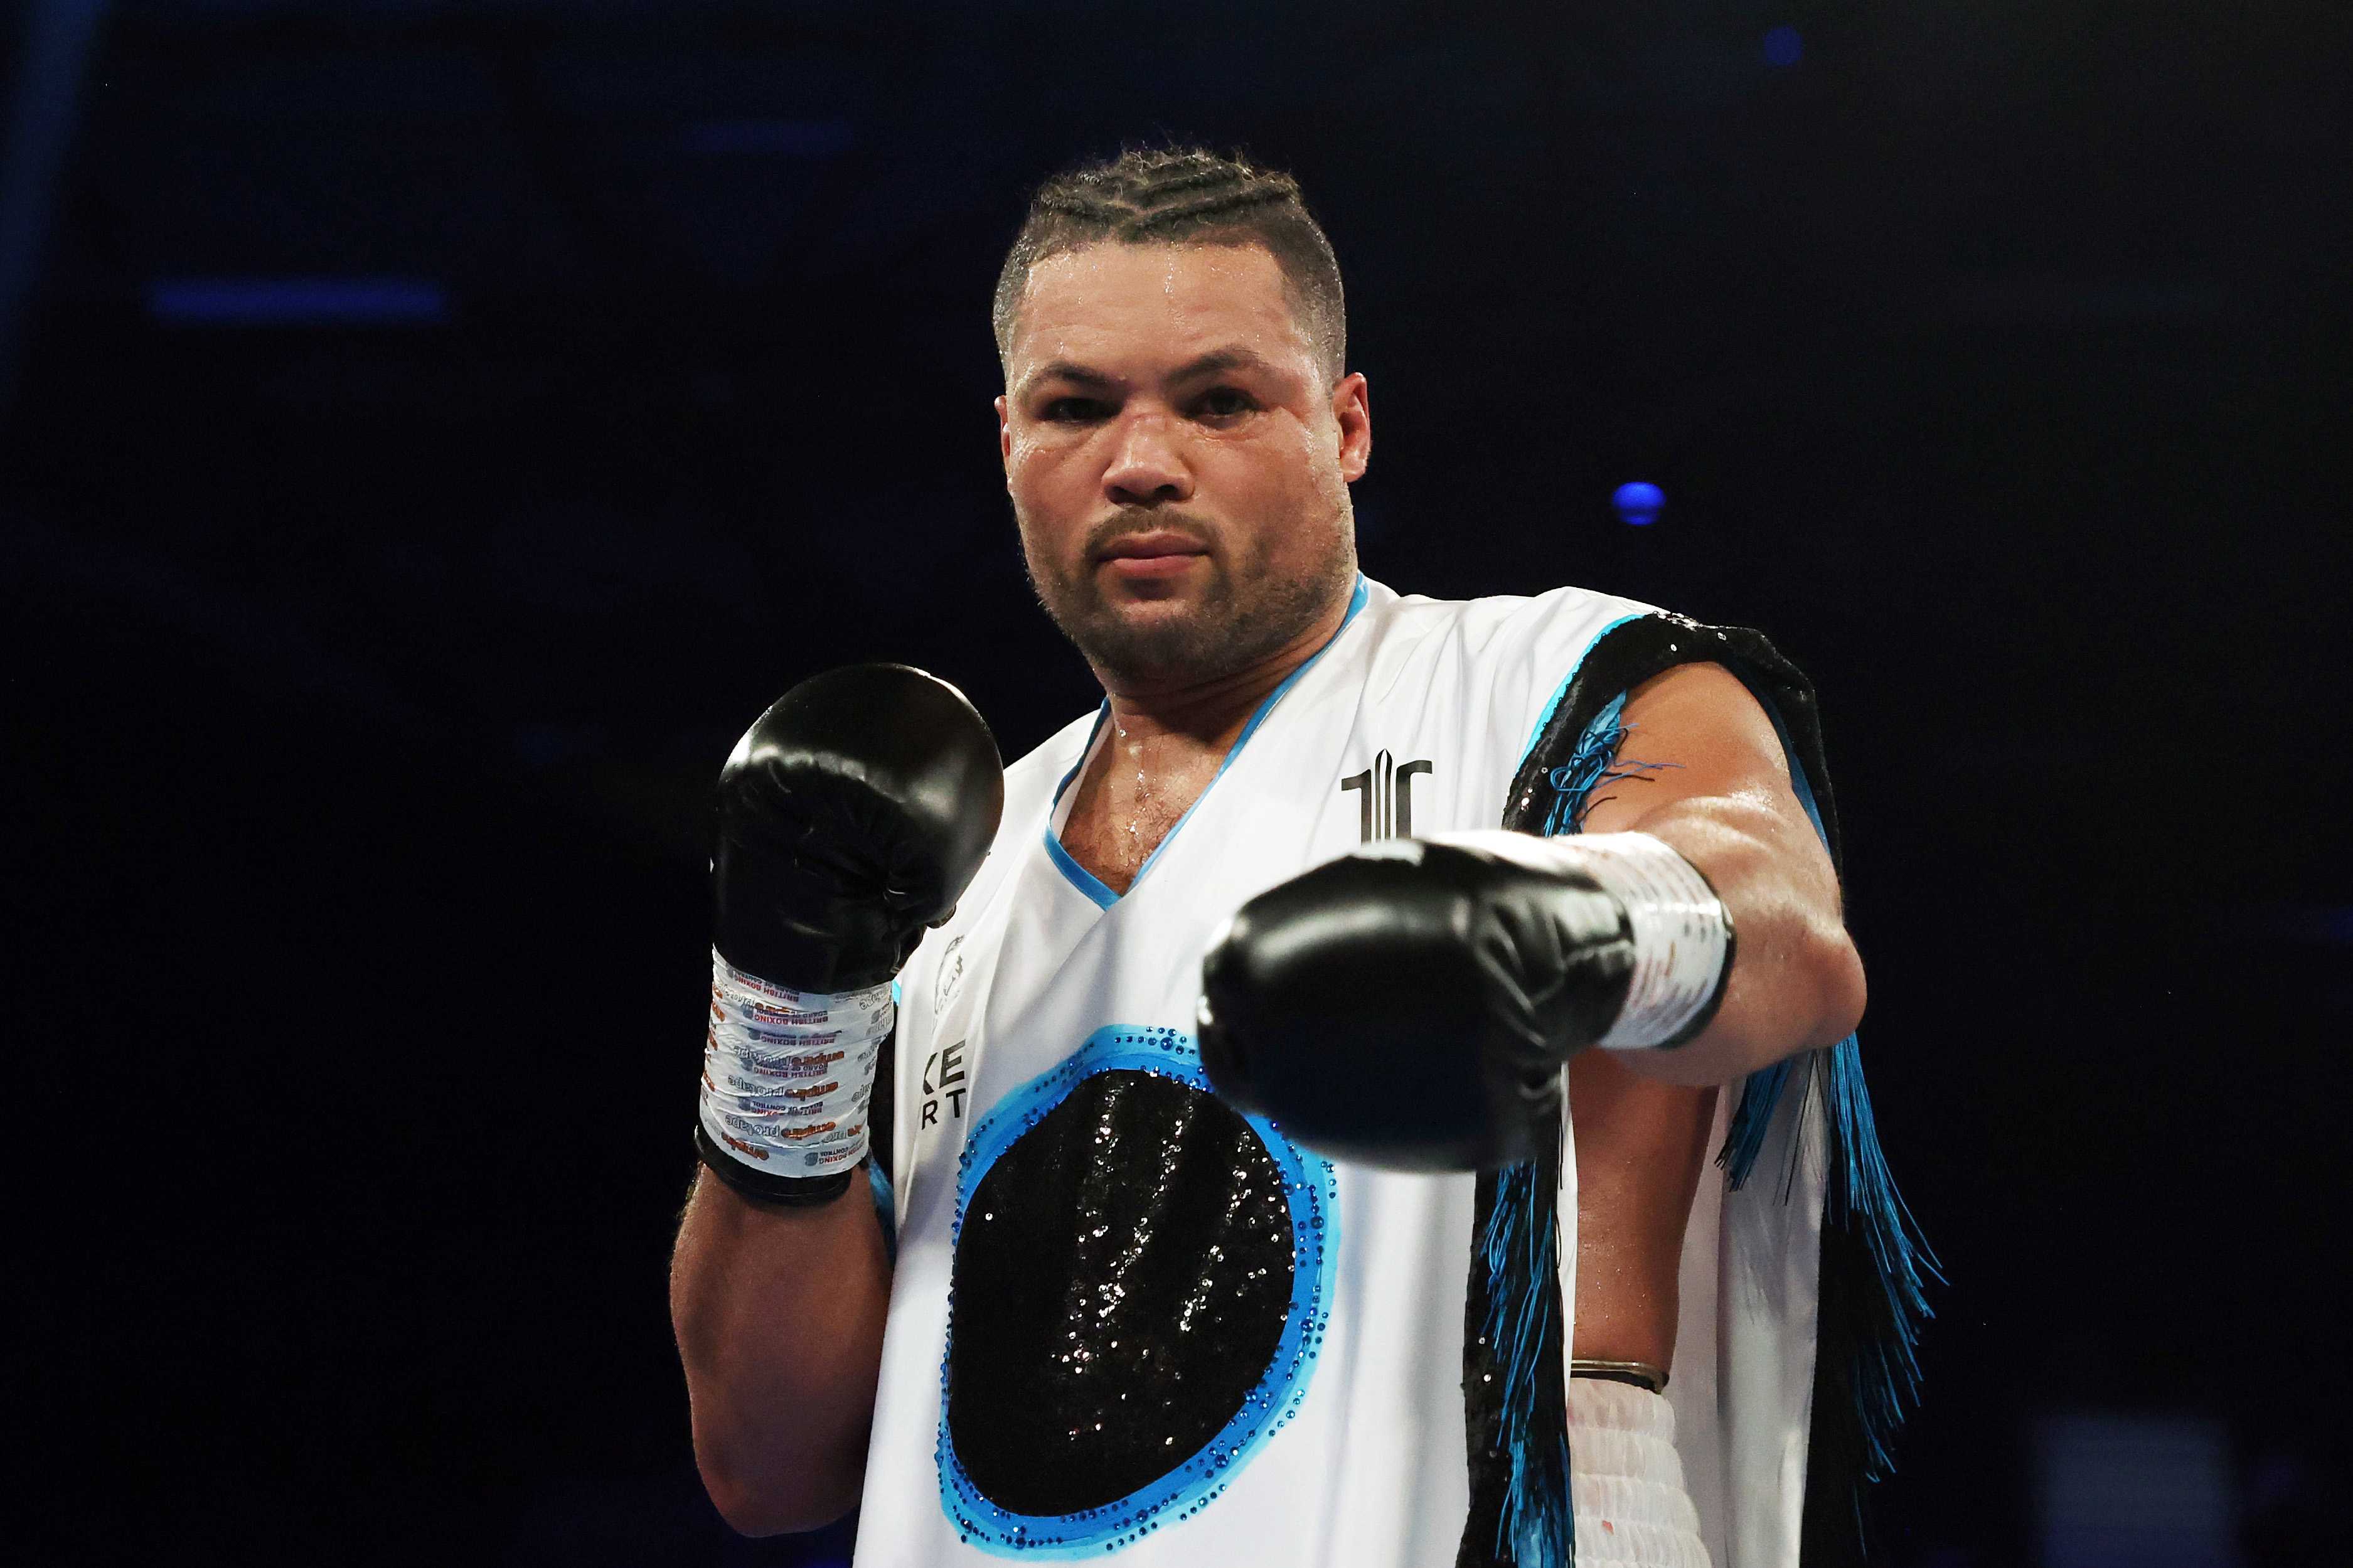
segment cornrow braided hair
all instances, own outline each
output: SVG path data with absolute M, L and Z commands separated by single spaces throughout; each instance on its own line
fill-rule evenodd
M 994 297 L 993 323 L 1001 361 L 1007 362 L 1020 303 L 1031 267 L 1050 256 L 1099 243 L 1257 245 L 1271 253 L 1283 274 L 1294 312 L 1318 353 L 1329 384 L 1338 382 L 1346 365 L 1345 298 L 1335 255 L 1291 175 L 1197 147 L 1129 150 L 1111 161 L 1064 171 L 1039 187 L 1000 273 Z

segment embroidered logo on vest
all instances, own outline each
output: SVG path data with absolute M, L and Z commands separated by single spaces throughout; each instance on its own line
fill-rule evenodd
M 1411 783 L 1414 775 L 1433 773 L 1433 762 L 1423 758 L 1397 764 L 1389 750 L 1380 750 L 1369 769 L 1340 781 L 1339 787 L 1343 792 L 1359 792 L 1361 842 L 1411 836 Z
M 965 977 L 965 960 L 959 951 L 965 937 L 960 933 L 949 941 L 943 953 L 935 984 L 934 1008 L 935 1014 L 944 1013 L 949 1002 L 960 988 Z

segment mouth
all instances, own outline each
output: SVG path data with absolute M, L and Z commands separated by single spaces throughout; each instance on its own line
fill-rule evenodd
M 1207 547 L 1196 539 L 1169 531 L 1155 531 L 1120 539 L 1103 548 L 1097 554 L 1097 562 L 1146 562 L 1208 554 Z
M 1166 529 L 1121 538 L 1102 548 L 1095 555 L 1096 567 L 1107 572 L 1112 579 L 1141 589 L 1145 584 L 1187 576 L 1195 562 L 1208 558 L 1208 549 L 1199 540 Z

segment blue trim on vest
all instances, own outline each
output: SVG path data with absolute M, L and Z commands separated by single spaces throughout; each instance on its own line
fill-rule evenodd
M 1056 786 L 1044 832 L 1044 841 L 1050 859 L 1070 883 L 1101 908 L 1110 909 L 1121 896 L 1078 863 L 1061 844 L 1052 823 L 1052 810 L 1082 767 L 1108 715 L 1108 701 L 1100 710 L 1080 757 Z
M 1359 573 L 1342 623 L 1326 643 L 1287 676 L 1261 703 L 1244 726 L 1213 777 L 1138 870 L 1129 890 L 1141 882 L 1176 837 L 1281 700 L 1324 655 L 1368 602 L 1369 584 Z M 1044 835 L 1050 858 L 1069 882 L 1102 908 L 1109 909 L 1121 896 L 1080 865 L 1061 845 L 1051 820 L 1052 809 L 1081 771 L 1110 711 L 1106 698 L 1077 761 L 1056 786 Z
M 1645 617 L 1640 614 L 1628 614 L 1614 620 L 1596 633 L 1562 678 L 1536 721 L 1514 766 L 1515 773 L 1519 765 L 1524 763 L 1548 725 L 1590 650 L 1618 626 Z

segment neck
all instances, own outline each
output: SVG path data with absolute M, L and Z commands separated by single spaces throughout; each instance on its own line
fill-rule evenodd
M 1221 753 L 1229 749 L 1252 713 L 1275 688 L 1329 641 L 1345 619 L 1348 600 L 1343 597 L 1290 642 L 1241 669 L 1207 679 L 1177 675 L 1115 678 L 1096 666 L 1095 674 L 1103 687 L 1116 730 L 1130 747 L 1162 740 L 1176 740 L 1208 747 Z

